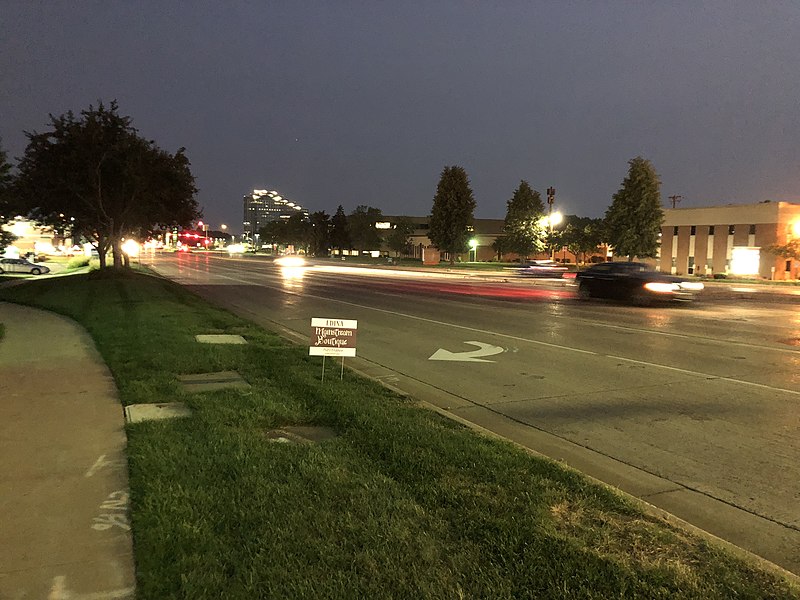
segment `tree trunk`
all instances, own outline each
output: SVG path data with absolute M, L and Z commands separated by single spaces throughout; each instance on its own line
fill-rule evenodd
M 98 256 L 101 269 L 106 267 L 106 253 L 108 245 L 106 238 L 98 235 L 96 248 L 98 252 Z
M 122 268 L 123 264 L 122 252 L 120 243 L 119 238 L 115 237 L 112 241 L 112 245 L 113 263 L 114 268 Z

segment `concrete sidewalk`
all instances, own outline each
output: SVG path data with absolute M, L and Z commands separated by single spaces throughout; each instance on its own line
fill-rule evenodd
M 133 598 L 135 581 L 132 542 L 128 517 L 128 489 L 123 410 L 118 399 L 114 381 L 87 332 L 71 320 L 49 312 L 0 302 L 0 320 L 6 331 L 0 342 L 0 599 L 89 600 L 103 598 Z

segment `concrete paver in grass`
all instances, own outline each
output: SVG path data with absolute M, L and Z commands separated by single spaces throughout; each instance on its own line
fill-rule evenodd
M 186 417 L 191 416 L 191 410 L 182 403 L 178 402 L 172 403 L 162 403 L 140 404 L 130 405 L 125 408 L 125 415 L 127 423 L 137 423 L 147 421 Z
M 213 391 L 232 388 L 246 389 L 252 387 L 241 376 L 237 371 L 224 371 L 211 373 L 184 375 L 178 376 L 178 379 L 185 391 L 195 393 Z
M 202 334 L 194 336 L 197 342 L 209 344 L 220 344 L 243 345 L 248 343 L 241 335 L 225 334 Z

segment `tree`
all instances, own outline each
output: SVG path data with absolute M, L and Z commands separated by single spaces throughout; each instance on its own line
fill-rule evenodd
M 585 263 L 587 254 L 595 252 L 597 248 L 603 241 L 603 220 L 586 217 L 579 217 L 574 215 L 566 216 L 564 227 L 559 232 L 557 238 L 557 243 L 561 246 L 565 246 L 570 252 L 576 256 L 576 262 L 581 254 L 583 259 L 581 262 Z
M 323 211 L 311 213 L 310 220 L 312 228 L 311 239 L 311 252 L 316 256 L 328 256 L 330 244 L 330 231 L 331 227 L 330 216 Z
M 507 244 L 507 239 L 504 235 L 496 238 L 493 242 L 491 247 L 492 247 L 496 254 L 497 260 L 498 262 L 502 261 L 503 255 L 509 251 Z
M 416 228 L 415 224 L 409 217 L 400 217 L 394 226 L 387 238 L 387 245 L 398 257 L 401 253 L 406 255 L 410 253 L 411 245 L 410 236 Z
M 538 191 L 533 190 L 527 182 L 522 180 L 511 198 L 507 203 L 507 212 L 504 223 L 504 230 L 507 235 L 505 243 L 508 250 L 519 254 L 523 259 L 527 259 L 530 255 L 544 250 L 547 237 L 547 230 L 542 220 L 545 215 L 544 205 Z
M 778 244 L 768 246 L 765 250 L 770 253 L 782 258 L 800 261 L 800 239 L 793 239 L 782 245 Z
M 375 226 L 376 223 L 382 220 L 382 213 L 380 209 L 375 208 L 363 205 L 359 205 L 347 218 L 350 239 L 354 248 L 360 251 L 380 249 L 382 241 L 381 237 Z
M 0 145 L 0 253 L 16 239 L 15 235 L 1 228 L 15 216 L 12 205 L 14 177 L 11 171 L 12 167 L 7 160 L 7 155 Z
M 271 245 L 284 245 L 289 243 L 286 222 L 285 220 L 276 220 L 268 222 L 263 226 L 259 228 L 258 232 L 261 238 L 261 243 L 268 243 Z
M 348 219 L 344 212 L 342 205 L 339 205 L 335 214 L 332 219 L 331 223 L 330 242 L 332 247 L 338 249 L 341 254 L 344 249 L 349 250 L 352 246 L 349 233 Z
M 286 231 L 287 243 L 293 245 L 297 249 L 302 249 L 304 253 L 308 254 L 308 249 L 311 243 L 312 233 L 312 225 L 304 215 L 300 213 L 295 213 L 286 222 Z
M 59 214 L 68 215 L 74 228 L 73 234 L 82 234 L 98 249 L 101 267 L 105 267 L 105 255 L 110 247 L 113 253 L 115 267 L 122 266 L 125 259 L 121 247 L 124 238 L 141 235 L 154 229 L 188 225 L 193 220 L 201 216 L 195 197 L 196 190 L 188 159 L 183 148 L 172 154 L 158 148 L 154 142 L 143 139 L 133 127 L 131 117 L 118 115 L 118 104 L 114 101 L 106 108 L 101 102 L 97 108 L 90 106 L 77 117 L 70 111 L 59 117 L 50 116 L 51 131 L 43 133 L 26 133 L 29 142 L 19 166 L 18 189 L 24 209 L 41 223 L 51 225 L 59 223 Z
M 476 205 L 466 172 L 461 166 L 445 166 L 442 172 L 433 203 L 428 235 L 430 240 L 439 250 L 450 254 L 450 263 L 454 264 L 456 255 L 467 251 L 470 234 L 469 228 L 473 222 L 473 214 Z
M 629 172 L 618 192 L 614 194 L 612 202 L 605 215 L 606 241 L 613 247 L 616 254 L 626 256 L 631 260 L 635 257 L 645 258 L 656 256 L 659 243 L 658 236 L 664 216 L 661 206 L 660 187 L 660 180 L 651 162 L 641 157 L 637 157 L 629 160 Z

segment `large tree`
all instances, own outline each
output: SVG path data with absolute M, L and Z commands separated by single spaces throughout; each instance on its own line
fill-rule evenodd
M 637 157 L 629 160 L 629 171 L 620 188 L 613 196 L 612 203 L 605 213 L 605 223 L 606 241 L 613 247 L 615 254 L 625 256 L 631 261 L 634 257 L 644 258 L 655 257 L 659 244 L 659 234 L 664 215 L 661 205 L 660 180 L 651 162 L 641 157 Z
M 289 243 L 287 226 L 285 220 L 278 219 L 278 220 L 269 221 L 257 230 L 261 240 L 261 244 L 280 245 L 284 245 Z M 259 247 L 254 249 L 258 251 Z
M 507 201 L 507 211 L 504 223 L 504 230 L 506 234 L 505 246 L 506 250 L 519 254 L 523 259 L 527 259 L 530 255 L 544 250 L 547 238 L 547 229 L 543 221 L 545 214 L 544 204 L 538 191 L 533 190 L 527 182 L 522 180 L 511 199 Z
M 294 246 L 296 251 L 302 249 L 304 253 L 308 254 L 308 249 L 312 240 L 312 226 L 308 219 L 301 213 L 297 213 L 290 216 L 286 223 L 286 232 L 288 243 Z
M 440 251 L 449 253 L 451 265 L 455 262 L 456 255 L 467 251 L 471 233 L 469 229 L 473 222 L 473 215 L 476 205 L 466 172 L 461 166 L 446 166 L 442 171 L 433 202 L 428 235 L 430 240 Z
M 331 225 L 330 216 L 323 211 L 318 211 L 311 214 L 310 221 L 312 227 L 311 240 L 311 251 L 315 256 L 324 257 L 328 256 L 330 245 L 330 233 Z
M 396 256 L 403 254 L 410 254 L 411 242 L 410 236 L 416 228 L 415 223 L 408 217 L 400 217 L 397 221 L 387 237 L 387 244 L 391 250 L 395 252 Z
M 336 212 L 332 218 L 331 223 L 330 239 L 331 247 L 338 249 L 340 253 L 345 249 L 349 250 L 352 246 L 349 231 L 348 219 L 341 204 L 339 205 Z
M 154 229 L 186 225 L 201 215 L 195 197 L 196 190 L 188 159 L 183 148 L 172 154 L 158 148 L 154 142 L 140 137 L 130 117 L 119 115 L 117 102 L 111 102 L 108 107 L 101 103 L 96 107 L 91 106 L 76 116 L 71 111 L 59 117 L 50 116 L 51 130 L 44 133 L 26 133 L 29 142 L 19 166 L 19 195 L 28 213 L 42 223 L 50 225 L 59 223 L 60 214 L 69 216 L 74 228 L 73 233 L 83 235 L 98 249 L 101 266 L 105 266 L 106 251 L 112 249 L 115 266 L 121 266 L 125 260 L 120 246 L 124 238 L 141 236 Z
M 375 226 L 377 222 L 382 220 L 382 213 L 380 209 L 363 205 L 359 205 L 347 218 L 350 239 L 354 248 L 360 251 L 368 251 L 380 249 L 382 242 L 381 236 Z
M 565 218 L 565 224 L 560 230 L 555 240 L 559 246 L 565 246 L 570 252 L 576 256 L 576 262 L 582 256 L 582 262 L 586 262 L 587 254 L 594 253 L 603 241 L 603 220 L 589 217 L 579 217 L 575 215 L 570 215 Z
M 8 162 L 6 153 L 0 145 L 0 254 L 2 254 L 3 250 L 15 240 L 17 237 L 1 228 L 14 217 L 16 212 L 12 204 L 13 195 L 12 190 L 14 179 L 12 172 L 12 165 Z

